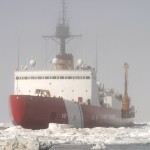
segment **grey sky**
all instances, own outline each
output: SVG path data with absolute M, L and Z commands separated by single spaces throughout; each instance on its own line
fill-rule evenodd
M 72 34 L 82 34 L 82 38 L 76 39 L 72 42 L 70 42 L 67 48 L 77 56 L 83 57 L 84 62 L 89 64 L 95 67 L 95 60 L 96 42 L 97 40 L 98 58 L 98 79 L 105 84 L 105 88 L 114 88 L 121 92 L 124 90 L 124 81 L 123 74 L 124 72 L 123 65 L 126 61 L 129 65 L 129 92 L 132 102 L 135 106 L 137 111 L 136 117 L 136 121 L 149 121 L 150 108 L 150 38 L 150 0 L 67 0 L 67 16 L 71 31 Z M 55 55 L 55 54 L 59 49 L 55 42 L 50 40 L 45 45 L 45 42 L 41 36 L 46 34 L 53 35 L 55 32 L 55 27 L 58 22 L 59 14 L 61 6 L 61 0 L 56 0 L 0 0 L 0 49 L 1 53 L 0 58 L 1 63 L 0 64 L 1 71 L 0 72 L 0 92 L 1 90 L 0 99 L 0 122 L 10 122 L 8 98 L 13 92 L 13 73 L 17 67 L 17 60 L 18 38 L 19 40 L 20 60 L 20 64 L 27 64 L 31 58 L 35 59 L 37 62 L 37 67 L 44 68 L 45 58 L 45 50 L 48 49 L 49 62 Z

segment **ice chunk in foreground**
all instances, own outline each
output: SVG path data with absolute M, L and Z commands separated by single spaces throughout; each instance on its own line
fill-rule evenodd
M 138 125 L 131 128 L 127 128 L 123 127 L 119 128 L 105 128 L 101 127 L 91 128 L 73 128 L 72 126 L 63 124 L 49 124 L 49 128 L 45 129 L 37 130 L 25 129 L 20 126 L 10 126 L 6 127 L 6 125 L 2 123 L 0 125 L 1 129 L 0 130 L 0 150 L 38 150 L 42 150 L 51 148 L 53 145 L 60 144 L 84 144 L 93 145 L 93 149 L 104 149 L 106 144 L 134 144 L 138 143 L 141 144 L 150 143 L 150 127 L 149 123 L 138 126 L 140 125 Z

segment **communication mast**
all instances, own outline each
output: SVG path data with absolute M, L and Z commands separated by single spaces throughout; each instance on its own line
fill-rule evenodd
M 74 59 L 72 54 L 67 54 L 66 51 L 66 43 L 69 43 L 67 42 L 70 41 L 73 37 L 77 37 L 82 35 L 72 35 L 70 34 L 70 30 L 69 26 L 66 22 L 66 4 L 65 0 L 62 0 L 62 17 L 57 26 L 56 27 L 56 31 L 55 35 L 51 36 L 42 36 L 45 38 L 50 38 L 52 39 L 60 45 L 60 55 L 59 53 L 56 57 L 57 59 L 57 63 L 55 65 L 57 70 L 73 70 L 74 68 Z M 56 40 L 59 39 L 59 41 Z M 69 40 L 68 41 L 67 41 L 65 40 Z

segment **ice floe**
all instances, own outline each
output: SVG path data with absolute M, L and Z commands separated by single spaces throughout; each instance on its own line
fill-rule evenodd
M 10 124 L 8 124 L 0 123 L 0 150 L 33 150 L 46 150 L 51 149 L 54 145 L 61 144 L 82 144 L 93 145 L 93 149 L 105 149 L 105 145 L 112 144 L 132 144 L 139 143 L 141 144 L 150 143 L 150 124 L 149 122 L 147 123 L 135 124 L 135 126 L 133 127 L 107 128 L 102 127 L 88 128 L 74 128 L 73 126 L 64 124 L 58 124 L 52 123 L 48 125 L 50 126 L 46 129 L 37 130 L 25 129 L 20 126 L 14 126 Z

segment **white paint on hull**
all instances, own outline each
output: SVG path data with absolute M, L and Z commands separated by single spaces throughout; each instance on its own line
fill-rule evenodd
M 66 108 L 68 117 L 68 122 L 69 124 L 74 126 L 75 127 L 79 128 L 83 128 L 83 116 L 81 108 L 79 104 L 75 102 L 65 101 L 64 100 Z

